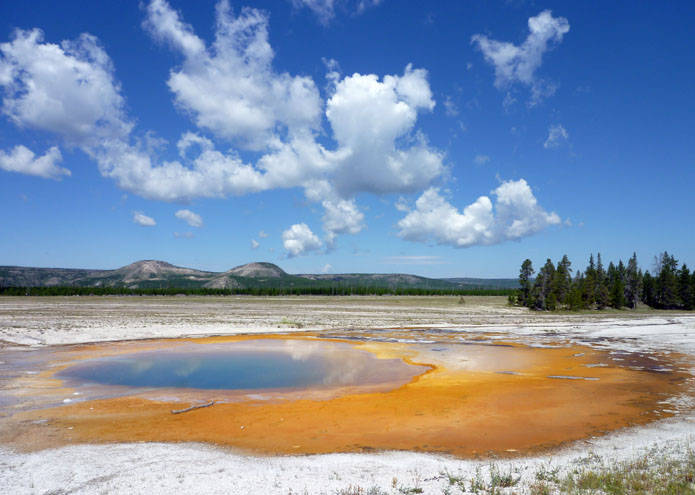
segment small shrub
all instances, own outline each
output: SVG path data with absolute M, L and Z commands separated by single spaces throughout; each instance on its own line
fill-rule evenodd
M 516 486 L 519 483 L 520 479 L 519 477 L 513 477 L 511 467 L 508 473 L 501 473 L 495 465 L 490 467 L 491 487 L 494 488 L 507 488 Z
M 382 490 L 376 486 L 372 486 L 371 488 L 367 489 L 357 485 L 349 485 L 347 488 L 336 491 L 336 495 L 388 495 L 388 493 Z
M 531 495 L 550 495 L 552 494 L 550 486 L 546 482 L 541 480 L 537 480 L 529 486 Z

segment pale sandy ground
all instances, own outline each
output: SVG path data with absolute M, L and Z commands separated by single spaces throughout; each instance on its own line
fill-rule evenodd
M 10 351 L 48 345 L 133 339 L 263 332 L 321 330 L 333 335 L 348 335 L 367 328 L 435 327 L 534 344 L 576 342 L 606 349 L 657 352 L 678 352 L 692 355 L 695 373 L 695 315 L 648 312 L 595 313 L 571 315 L 531 313 L 523 309 L 506 307 L 504 298 L 468 298 L 460 305 L 457 298 L 333 298 L 317 297 L 265 298 L 113 298 L 0 298 L 0 346 Z M 678 413 L 674 418 L 575 443 L 553 454 L 499 461 L 472 461 L 408 452 L 303 456 L 254 457 L 207 445 L 189 444 L 152 444 L 82 445 L 24 454 L 0 447 L 0 493 L 224 493 L 331 494 L 352 486 L 367 489 L 376 485 L 385 493 L 401 493 L 409 488 L 421 488 L 424 493 L 440 494 L 448 486 L 444 471 L 469 478 L 488 478 L 491 467 L 521 477 L 521 482 L 507 493 L 526 493 L 538 469 L 569 471 L 577 467 L 630 460 L 647 454 L 652 457 L 676 456 L 695 446 L 695 417 L 692 392 L 673 400 L 670 407 Z

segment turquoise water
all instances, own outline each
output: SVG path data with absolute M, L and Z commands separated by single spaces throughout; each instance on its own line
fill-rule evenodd
M 425 371 L 426 367 L 410 365 L 399 359 L 378 359 L 372 354 L 343 343 L 300 340 L 258 340 L 219 344 L 192 344 L 167 348 L 153 352 L 141 352 L 86 360 L 63 370 L 56 375 L 73 385 L 94 384 L 152 388 L 183 388 L 233 390 L 303 388 L 361 385 L 401 381 L 406 382 L 416 375 Z

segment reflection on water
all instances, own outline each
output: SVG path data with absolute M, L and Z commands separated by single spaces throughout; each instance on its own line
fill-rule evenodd
M 67 368 L 55 375 L 74 383 L 90 383 L 136 387 L 162 387 L 231 390 L 331 387 L 374 384 L 408 380 L 427 368 L 410 365 L 399 359 L 378 359 L 372 354 L 343 343 L 289 339 L 280 341 L 260 339 L 222 344 L 193 344 L 151 352 L 133 353 L 88 360 Z

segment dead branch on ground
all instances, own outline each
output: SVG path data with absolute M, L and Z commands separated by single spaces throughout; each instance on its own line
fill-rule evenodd
M 209 407 L 213 405 L 214 404 L 214 400 L 206 404 L 196 405 L 184 409 L 178 410 L 171 410 L 172 415 L 173 414 L 178 414 L 187 412 L 192 410 Z

